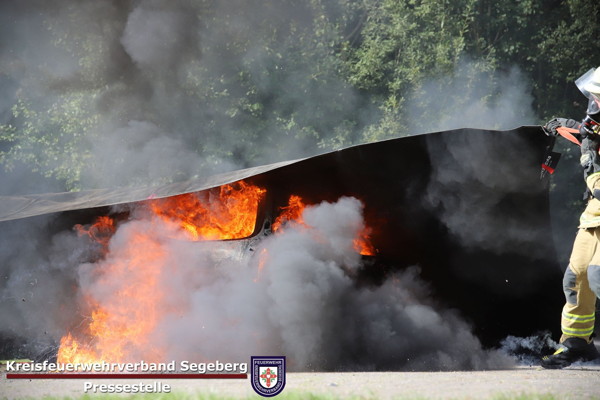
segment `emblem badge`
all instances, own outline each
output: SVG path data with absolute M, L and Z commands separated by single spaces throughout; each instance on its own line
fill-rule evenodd
M 271 397 L 277 395 L 284 389 L 286 381 L 285 376 L 286 372 L 285 361 L 285 356 L 270 357 L 264 356 L 251 356 L 251 383 L 254 390 L 260 395 L 264 397 Z

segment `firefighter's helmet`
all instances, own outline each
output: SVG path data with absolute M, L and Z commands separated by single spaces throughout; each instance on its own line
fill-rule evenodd
M 593 72 L 588 80 L 584 86 L 584 90 L 585 90 L 597 99 L 600 99 L 600 66 L 593 71 Z
M 589 99 L 588 108 L 586 113 L 598 123 L 600 123 L 600 67 L 594 69 L 592 68 L 576 80 L 575 83 L 581 92 Z

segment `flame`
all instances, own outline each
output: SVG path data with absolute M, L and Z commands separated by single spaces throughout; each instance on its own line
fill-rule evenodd
M 291 195 L 288 201 L 288 205 L 280 208 L 281 212 L 279 216 L 276 219 L 272 226 L 273 231 L 276 232 L 280 231 L 283 226 L 287 223 L 293 222 L 299 224 L 304 225 L 304 222 L 302 218 L 302 213 L 306 206 L 301 197 L 295 195 Z
M 306 206 L 306 205 L 300 196 L 295 195 L 291 195 L 288 201 L 288 205 L 281 208 L 281 213 L 276 219 L 272 226 L 273 232 L 279 232 L 287 224 L 292 223 L 306 226 L 302 218 L 302 214 Z M 359 254 L 369 256 L 375 255 L 376 250 L 370 241 L 370 236 L 371 232 L 370 228 L 365 227 L 353 241 L 354 248 Z
M 77 232 L 102 245 L 103 258 L 93 265 L 96 290 L 111 293 L 102 299 L 95 298 L 92 288 L 83 289 L 82 297 L 89 312 L 81 325 L 64 335 L 61 340 L 57 359 L 59 363 L 136 362 L 142 359 L 148 362 L 164 362 L 165 352 L 156 342 L 155 331 L 162 317 L 173 310 L 166 309 L 168 302 L 160 286 L 165 277 L 173 273 L 168 259 L 169 253 L 159 233 L 175 228 L 189 240 L 222 240 L 248 237 L 254 232 L 260 203 L 266 193 L 265 189 L 243 182 L 237 182 L 217 189 L 193 194 L 188 194 L 143 202 L 151 217 L 145 226 L 132 229 L 133 223 L 118 230 L 120 246 L 109 246 L 109 242 L 117 232 L 115 220 L 107 216 L 98 218 L 88 229 L 80 225 L 75 226 Z M 273 224 L 273 231 L 278 232 L 288 223 L 303 225 L 302 212 L 307 207 L 300 196 L 291 196 L 287 205 Z M 359 233 L 354 242 L 355 249 L 363 255 L 374 254 L 374 249 L 369 240 L 369 231 L 367 227 Z M 255 281 L 258 281 L 269 256 L 265 248 L 260 254 L 259 265 Z
M 106 290 L 113 294 L 99 304 L 90 293 L 83 293 L 84 300 L 90 310 L 89 316 L 81 326 L 63 336 L 60 342 L 57 361 L 61 363 L 131 362 L 142 360 L 149 362 L 159 362 L 164 360 L 164 351 L 152 341 L 151 337 L 162 315 L 170 311 L 159 307 L 167 303 L 159 285 L 162 278 L 169 273 L 168 251 L 158 235 L 164 229 L 164 225 L 177 227 L 191 240 L 220 240 L 246 237 L 252 234 L 255 228 L 259 204 L 266 191 L 259 187 L 241 182 L 203 193 L 188 194 L 146 202 L 148 212 L 155 217 L 149 225 L 152 229 L 122 229 L 120 239 L 126 239 L 124 246 L 109 247 L 108 243 L 116 229 L 114 220 L 109 217 L 100 217 L 88 230 L 81 225 L 74 227 L 80 235 L 87 235 L 94 241 L 104 245 L 104 259 L 94 265 L 97 282 Z
M 262 248 L 262 249 L 259 254 L 259 256 L 257 274 L 253 281 L 256 282 L 260 281 L 261 275 L 268 260 L 269 256 L 268 251 L 266 248 Z
M 176 223 L 184 230 L 190 240 L 215 240 L 238 239 L 250 236 L 254 230 L 256 223 L 258 205 L 266 193 L 265 189 L 242 182 L 232 185 L 223 185 L 218 189 L 218 193 L 208 192 L 187 194 L 151 201 L 149 205 L 153 212 L 168 223 Z
M 149 356 L 147 348 L 156 348 L 149 341 L 149 337 L 156 325 L 161 310 L 157 309 L 156 304 L 161 304 L 164 296 L 160 291 L 159 284 L 166 258 L 166 254 L 161 244 L 152 237 L 152 233 L 145 233 L 139 229 L 131 232 L 126 246 L 118 249 L 116 254 L 108 253 L 105 259 L 99 262 L 96 269 L 99 284 L 109 292 L 100 306 L 90 293 L 84 293 L 85 303 L 93 311 L 81 330 L 70 332 L 61 339 L 57 361 L 63 363 L 71 363 L 75 362 L 88 363 L 105 361 L 110 362 L 118 362 L 133 361 L 131 354 L 145 353 L 144 360 L 151 361 L 161 359 L 160 349 L 155 349 Z
M 101 216 L 96 219 L 96 222 L 86 229 L 83 225 L 77 224 L 73 227 L 77 232 L 79 236 L 87 235 L 94 241 L 98 242 L 104 246 L 108 245 L 110 238 L 114 233 L 116 229 L 114 220 L 110 217 L 106 216 Z
M 362 255 L 369 256 L 374 256 L 377 250 L 370 241 L 370 236 L 371 230 L 366 226 L 359 234 L 358 238 L 354 239 L 353 243 L 354 249 Z

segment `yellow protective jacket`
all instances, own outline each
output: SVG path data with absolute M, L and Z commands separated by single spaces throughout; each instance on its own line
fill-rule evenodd
M 579 228 L 594 228 L 600 226 L 600 200 L 595 198 L 591 198 L 588 203 L 586 208 L 580 217 L 580 221 Z M 593 193 L 595 189 L 600 189 L 600 172 L 597 172 L 590 175 L 586 178 L 586 183 L 590 191 Z

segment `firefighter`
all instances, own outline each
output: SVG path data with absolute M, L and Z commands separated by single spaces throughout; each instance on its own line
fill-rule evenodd
M 556 369 L 564 368 L 577 361 L 590 361 L 600 357 L 592 339 L 594 332 L 596 297 L 600 297 L 600 131 L 600 67 L 589 71 L 576 81 L 576 85 L 589 100 L 586 116 L 581 123 L 573 120 L 560 118 L 549 121 L 544 128 L 549 135 L 558 135 L 557 128 L 565 127 L 578 129 L 579 133 L 574 135 L 581 141 L 581 155 L 580 162 L 583 169 L 587 188 L 585 196 L 588 203 L 580 218 L 579 229 L 574 242 L 568 266 L 563 277 L 563 288 L 566 299 L 562 312 L 561 325 L 562 334 L 558 350 L 552 355 L 543 357 L 541 363 L 542 367 Z

